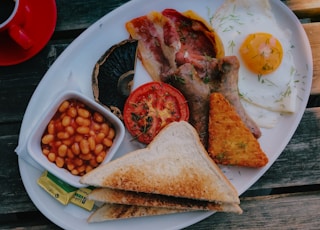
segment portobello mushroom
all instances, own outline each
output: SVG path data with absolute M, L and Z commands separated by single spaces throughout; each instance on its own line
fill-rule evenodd
M 105 107 L 111 110 L 116 116 L 122 120 L 122 115 L 124 104 L 131 91 L 131 87 L 133 83 L 137 54 L 137 47 L 138 41 L 133 39 L 126 39 L 117 44 L 116 44 L 111 47 L 103 54 L 94 67 L 92 77 L 92 86 L 94 99 Z

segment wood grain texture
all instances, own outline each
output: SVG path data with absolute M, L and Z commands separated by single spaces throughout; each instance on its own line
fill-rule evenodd
M 297 16 L 298 18 L 303 20 L 307 18 L 311 23 L 304 23 L 303 26 L 309 39 L 312 50 L 313 62 L 314 63 L 313 70 L 313 82 L 311 91 L 311 95 L 320 95 L 320 41 L 319 37 L 320 31 L 320 1 L 316 0 L 305 1 L 303 0 L 287 0 L 283 1 Z
M 317 0 L 307 0 L 309 1 L 303 0 L 287 0 L 283 2 L 300 18 L 311 17 L 319 17 L 320 11 L 320 2 Z
M 320 224 L 320 220 L 318 212 L 320 205 L 320 192 L 315 193 L 295 194 L 287 194 L 270 196 L 266 196 L 244 199 L 241 200 L 241 206 L 244 212 L 242 215 L 227 214 L 221 213 L 217 213 L 202 221 L 193 226 L 189 226 L 186 230 L 191 230 L 195 229 L 198 230 L 213 229 L 217 230 L 234 229 L 271 229 L 275 230 L 277 229 L 281 230 L 288 229 L 316 229 Z
M 29 101 L 34 91 L 46 72 L 62 52 L 70 43 L 65 42 L 63 43 L 56 43 L 54 44 L 50 43 L 37 55 L 33 58 L 21 64 L 7 67 L 0 67 L 0 83 L 1 87 L 0 94 L 0 124 L 4 123 L 21 122 Z
M 316 94 L 316 95 L 320 94 L 320 22 L 316 22 L 312 23 L 302 24 L 305 30 L 309 40 L 311 46 L 314 66 L 313 64 L 313 81 L 312 85 L 311 94 Z
M 72 0 L 68 1 L 62 0 L 56 0 L 58 16 L 58 19 L 56 27 L 56 31 L 79 30 L 85 29 L 102 17 L 113 10 L 121 5 L 122 5 L 130 0 L 112 0 L 104 1 L 88 0 L 84 1 Z
M 317 108 L 307 109 L 294 135 L 283 152 L 268 171 L 250 188 L 250 190 L 269 189 L 284 187 L 302 186 L 320 184 L 320 156 L 319 152 L 320 146 L 320 107 Z

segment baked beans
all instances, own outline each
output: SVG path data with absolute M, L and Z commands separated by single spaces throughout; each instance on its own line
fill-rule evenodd
M 50 121 L 42 137 L 41 143 L 42 151 L 49 161 L 54 163 L 60 168 L 64 168 L 71 172 L 74 175 L 82 176 L 98 166 L 105 158 L 111 146 L 112 146 L 115 135 L 115 131 L 111 123 L 104 118 L 99 112 L 94 111 L 78 100 L 72 99 L 63 101 L 53 117 Z

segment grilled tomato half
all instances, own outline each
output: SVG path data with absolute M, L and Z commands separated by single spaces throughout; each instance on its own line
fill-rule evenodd
M 138 87 L 130 94 L 125 103 L 123 115 L 125 125 L 131 135 L 140 142 L 147 144 L 151 142 L 153 139 L 160 131 L 164 127 L 168 124 L 174 121 L 182 121 L 180 120 L 188 121 L 189 117 L 189 108 L 186 100 L 180 91 L 167 83 L 159 82 L 149 82 Z

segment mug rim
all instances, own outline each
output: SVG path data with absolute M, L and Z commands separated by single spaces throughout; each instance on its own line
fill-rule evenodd
M 15 15 L 16 15 L 20 0 L 11 0 L 15 2 L 15 5 L 13 10 L 10 15 L 4 22 L 0 23 L 0 29 L 4 28 L 5 26 L 11 22 Z

